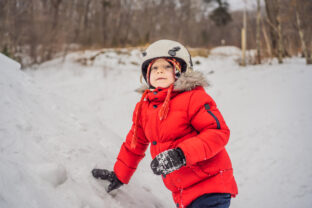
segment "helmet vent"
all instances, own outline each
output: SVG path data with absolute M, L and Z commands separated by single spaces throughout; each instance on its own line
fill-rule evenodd
M 177 47 L 175 47 L 169 50 L 168 53 L 170 56 L 175 56 L 177 51 L 179 51 L 181 49 L 178 45 Z

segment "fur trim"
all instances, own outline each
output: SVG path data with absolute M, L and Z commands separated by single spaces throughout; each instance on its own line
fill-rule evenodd
M 209 84 L 205 77 L 203 73 L 198 71 L 192 71 L 190 72 L 186 72 L 181 74 L 181 75 L 177 80 L 174 85 L 174 90 L 177 91 L 189 91 L 197 87 L 198 86 L 206 87 L 210 85 Z M 135 90 L 135 91 L 142 94 L 147 89 L 149 89 L 147 85 L 145 84 L 144 84 L 139 88 Z
M 140 87 L 135 90 L 135 92 L 137 92 L 141 94 L 143 94 L 145 91 L 146 90 L 150 88 L 146 85 L 148 84 L 142 84 Z
M 175 83 L 174 90 L 179 91 L 189 91 L 197 87 L 198 86 L 206 87 L 209 86 L 208 82 L 204 76 L 205 75 L 201 72 L 197 71 L 193 71 L 189 72 L 183 73 L 181 75 Z

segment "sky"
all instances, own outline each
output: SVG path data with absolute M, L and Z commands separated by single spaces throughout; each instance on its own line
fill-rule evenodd
M 247 9 L 252 9 L 256 8 L 256 0 L 227 0 L 230 5 L 230 10 L 233 11 L 237 10 L 244 9 L 244 8 L 246 4 Z M 262 5 L 264 4 L 263 0 L 260 0 L 260 1 Z

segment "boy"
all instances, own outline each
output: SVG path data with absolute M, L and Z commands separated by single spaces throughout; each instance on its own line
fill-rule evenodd
M 161 175 L 166 187 L 171 191 L 177 207 L 185 207 L 189 208 L 204 207 L 226 208 L 230 206 L 231 196 L 237 196 L 237 188 L 230 159 L 225 148 L 229 138 L 230 132 L 214 101 L 205 91 L 203 87 L 208 85 L 202 73 L 193 71 L 191 56 L 185 47 L 178 42 L 167 40 L 159 40 L 150 45 L 144 53 L 144 60 L 142 64 L 142 75 L 147 83 L 147 87 L 139 89 L 143 94 L 141 100 L 136 105 L 133 115 L 133 124 L 121 148 L 114 167 L 114 172 L 103 169 L 96 169 L 92 170 L 93 177 L 110 181 L 108 192 L 128 183 L 138 164 L 143 157 L 148 146 L 151 141 L 151 153 L 152 157 L 151 168 L 156 175 Z

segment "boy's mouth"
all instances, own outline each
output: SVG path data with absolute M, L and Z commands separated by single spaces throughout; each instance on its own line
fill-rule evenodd
M 163 80 L 167 78 L 159 77 L 161 78 L 157 78 L 156 81 L 161 80 Z

